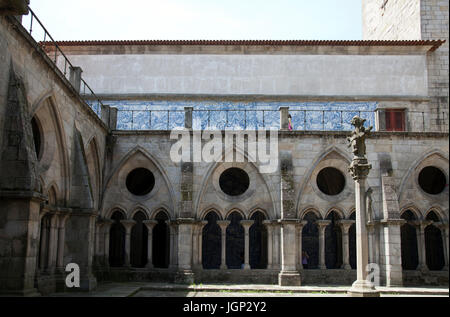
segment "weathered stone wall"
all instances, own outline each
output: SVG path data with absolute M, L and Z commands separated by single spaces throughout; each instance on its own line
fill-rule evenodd
M 396 0 L 363 0 L 363 39 L 368 40 L 426 40 L 435 39 L 447 40 L 437 51 L 427 53 L 428 87 L 428 94 L 432 99 L 430 105 L 430 109 L 433 114 L 431 119 L 437 127 L 442 131 L 448 131 L 449 117 L 448 108 L 449 88 L 449 66 L 448 62 L 449 58 L 449 5 L 448 1 L 442 0 L 416 0 L 412 1 Z M 380 7 L 385 3 L 384 9 Z

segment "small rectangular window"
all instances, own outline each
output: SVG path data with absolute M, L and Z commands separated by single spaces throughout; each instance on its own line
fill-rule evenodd
M 405 131 L 405 111 L 402 109 L 386 109 L 385 112 L 385 117 L 386 131 Z

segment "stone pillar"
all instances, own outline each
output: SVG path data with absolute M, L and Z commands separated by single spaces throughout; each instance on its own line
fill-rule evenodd
M 50 228 L 49 242 L 48 257 L 48 263 L 47 272 L 51 274 L 55 273 L 56 265 L 57 250 L 58 242 L 58 213 L 54 213 L 51 217 Z
M 193 247 L 193 228 L 195 224 L 194 219 L 188 218 L 183 219 L 181 218 L 177 220 L 178 226 L 178 268 L 179 270 L 175 279 L 176 283 L 192 284 L 194 281 L 194 275 L 192 271 Z
M 422 271 L 428 271 L 428 269 L 426 261 L 426 254 L 425 233 L 425 229 L 428 225 L 432 223 L 432 221 L 426 220 L 422 221 L 418 221 L 417 231 L 418 245 L 419 253 L 419 262 L 418 269 Z
M 111 227 L 114 222 L 113 220 L 109 219 L 105 219 L 104 222 L 103 226 L 104 242 L 104 251 L 103 253 L 104 265 L 107 269 L 109 266 L 109 249 L 110 235 L 110 231 Z
M 303 270 L 303 266 L 302 259 L 303 261 L 302 254 L 302 234 L 303 228 L 307 223 L 306 219 L 302 221 L 300 221 L 297 225 L 297 247 L 296 249 L 298 253 L 297 258 L 298 258 L 298 262 L 297 269 L 299 270 Z
M 325 256 L 325 230 L 327 226 L 331 223 L 331 220 L 320 220 L 316 221 L 318 227 L 319 235 L 319 269 L 324 270 L 326 269 Z
M 226 220 L 218 220 L 217 223 L 220 226 L 221 230 L 221 243 L 222 241 L 221 250 L 221 262 L 220 269 L 223 270 L 227 269 L 226 260 L 226 229 L 231 222 L 232 221 Z
M 273 235 L 272 237 L 273 241 L 273 251 L 272 249 L 273 255 L 273 260 L 272 267 L 275 269 L 281 270 L 280 260 L 281 260 L 281 224 L 275 221 L 273 223 L 272 221 Z
M 449 267 L 449 258 L 448 260 L 449 254 L 449 237 L 448 230 L 449 232 L 449 227 L 448 223 L 444 223 L 440 222 L 441 223 L 435 223 L 436 226 L 441 230 L 441 234 L 443 241 L 444 260 L 445 262 L 443 269 L 448 271 Z
M 58 231 L 58 240 L 57 261 L 57 268 L 59 272 L 65 272 L 64 261 L 65 232 L 65 228 L 66 222 L 69 217 L 69 214 L 65 213 L 66 214 L 59 214 Z
M 300 274 L 297 270 L 296 259 L 297 240 L 296 233 L 296 228 L 298 221 L 294 219 L 282 219 L 278 221 L 281 223 L 281 271 L 279 275 L 279 286 L 300 286 L 301 282 Z
M 132 228 L 136 223 L 136 221 L 126 219 L 128 220 L 120 220 L 121 224 L 125 227 L 126 232 L 125 239 L 125 262 L 124 266 L 126 267 L 130 267 L 131 266 L 130 259 L 130 250 L 131 236 L 131 232 Z
M 81 75 L 83 71 L 82 71 L 81 67 L 74 67 L 70 66 L 70 75 L 69 80 L 75 90 L 79 93 L 80 93 L 81 83 Z
M 185 113 L 185 126 L 183 126 L 187 129 L 192 129 L 193 117 L 193 107 L 184 107 Z
M 96 227 L 95 234 L 95 249 L 94 262 L 97 267 L 101 266 L 101 253 L 100 243 L 103 223 L 102 221 L 97 220 L 97 221 L 95 224 L 95 229 Z
M 367 222 L 368 238 L 369 256 L 368 254 L 369 259 L 369 263 L 375 263 L 375 241 L 374 237 L 375 233 L 375 223 L 372 221 Z
M 367 269 L 368 261 L 368 241 L 366 223 L 367 225 L 366 194 L 365 181 L 372 167 L 368 162 L 366 156 L 366 149 L 365 140 L 368 136 L 372 128 L 370 126 L 367 130 L 364 126 L 365 119 L 356 116 L 352 119 L 351 123 L 355 128 L 348 140 L 353 153 L 353 158 L 349 168 L 349 171 L 355 183 L 356 228 L 356 243 L 357 279 L 348 292 L 348 296 L 365 297 L 379 297 L 380 293 L 376 291 L 374 286 L 371 282 L 367 280 L 368 273 Z
M 340 220 L 339 223 L 340 228 L 341 226 L 342 236 L 342 243 L 343 259 L 343 263 L 341 268 L 346 270 L 350 270 L 351 268 L 349 261 L 349 229 L 354 222 L 355 224 L 355 220 Z
M 289 107 L 281 107 L 279 108 L 280 114 L 280 130 L 288 130 L 288 126 L 289 122 L 288 119 L 289 111 Z
M 196 229 L 197 229 L 197 239 L 196 251 L 194 254 L 194 268 L 198 269 L 202 269 L 202 238 L 202 234 L 204 226 L 209 222 L 206 221 L 200 221 L 197 225 Z
M 169 268 L 176 269 L 178 268 L 178 223 L 175 221 L 171 221 L 169 220 L 165 222 L 169 225 L 170 231 L 170 241 L 169 245 L 170 245 Z
M 111 130 L 115 130 L 117 129 L 117 125 L 118 109 L 114 107 L 110 107 L 109 110 L 109 121 L 108 125 L 110 129 Z
M 240 223 L 244 228 L 245 236 L 245 244 L 244 259 L 245 257 L 244 265 L 244 269 L 250 269 L 249 260 L 249 229 L 252 224 L 253 226 L 254 220 L 241 220 Z
M 40 245 L 39 255 L 39 259 L 37 260 L 40 264 L 40 271 L 44 271 L 46 267 L 46 265 L 48 258 L 48 239 L 49 241 L 48 231 L 46 230 L 43 231 L 39 230 L 39 234 L 40 240 L 38 245 Z M 47 212 L 45 212 L 40 215 L 39 227 L 43 226 L 42 225 L 42 219 L 46 216 Z
M 158 224 L 158 221 L 154 220 L 146 220 L 142 223 L 147 227 L 148 233 L 148 238 L 147 236 L 148 243 L 147 241 L 148 246 L 147 251 L 147 261 L 146 268 L 151 269 L 153 268 L 152 250 L 152 240 L 153 230 L 154 226 Z
M 269 220 L 264 220 L 263 223 L 266 227 L 267 231 L 267 247 L 268 245 L 267 256 L 268 261 L 267 264 L 267 269 L 273 269 L 273 226 L 271 221 Z

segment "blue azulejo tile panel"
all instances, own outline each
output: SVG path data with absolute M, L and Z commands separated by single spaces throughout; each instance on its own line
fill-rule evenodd
M 193 129 L 237 129 L 280 128 L 280 107 L 289 107 L 289 112 L 292 117 L 293 130 L 352 131 L 350 122 L 354 115 L 358 115 L 366 119 L 366 126 L 375 125 L 375 118 L 374 111 L 377 106 L 377 102 L 265 102 L 195 101 L 108 101 L 107 104 L 118 109 L 118 130 L 165 130 L 184 126 L 185 107 L 193 107 Z

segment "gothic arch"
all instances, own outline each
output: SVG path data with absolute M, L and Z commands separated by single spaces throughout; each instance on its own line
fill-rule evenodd
M 166 215 L 167 219 L 169 220 L 173 219 L 173 218 L 167 208 L 161 206 L 156 208 L 150 213 L 150 218 L 148 219 L 155 220 L 159 213 L 162 212 Z
M 273 194 L 277 191 L 272 185 L 266 178 L 263 173 L 259 173 L 258 166 L 253 162 L 249 161 L 248 162 L 249 158 L 246 152 L 239 148 L 235 148 L 236 152 L 244 157 L 244 162 L 224 162 L 225 156 L 233 150 L 232 147 L 224 150 L 221 155 L 217 156 L 217 159 L 209 165 L 201 183 L 200 190 L 196 196 L 194 200 L 194 210 L 196 210 L 196 215 L 200 215 L 201 209 L 200 211 L 202 199 L 208 186 L 213 180 L 213 175 L 220 166 L 228 164 L 233 167 L 237 167 L 242 164 L 246 166 L 250 170 L 255 172 L 257 176 L 261 179 L 270 197 L 271 207 L 274 210 L 270 218 L 275 218 L 278 213 L 278 208 L 275 203 L 276 199 L 275 200 Z
M 255 213 L 259 212 L 264 215 L 264 218 L 265 216 L 266 220 L 268 220 L 270 219 L 267 212 L 263 209 L 258 207 L 253 207 L 255 208 L 251 208 L 249 214 L 248 219 L 252 219 L 251 218 Z
M 159 161 L 159 160 L 152 155 L 150 153 L 140 146 L 136 146 L 136 147 L 129 151 L 116 165 L 111 171 L 109 175 L 104 183 L 102 197 L 102 204 L 104 204 L 106 195 L 109 188 L 114 177 L 119 177 L 125 165 L 138 155 L 142 155 L 149 163 L 154 171 L 160 173 L 161 178 L 155 176 L 155 189 L 149 195 L 152 196 L 157 193 L 160 189 L 157 185 L 160 184 L 164 184 L 166 187 L 169 194 L 169 203 L 173 206 L 166 209 L 172 211 L 172 212 L 169 218 L 174 218 L 177 213 L 176 210 L 177 202 L 175 193 L 171 182 L 166 171 L 163 166 Z M 149 199 L 148 195 L 139 200 L 141 203 L 144 201 Z M 125 193 L 125 190 L 121 193 Z
M 416 220 L 419 220 L 424 219 L 422 215 L 422 214 L 418 208 L 417 208 L 412 204 L 408 204 L 400 208 L 400 218 L 404 212 L 408 211 L 408 210 L 412 212 L 416 218 Z
M 138 212 L 142 212 L 146 217 L 146 220 L 149 220 L 150 218 L 150 213 L 146 207 L 141 204 L 137 204 L 132 208 L 131 209 L 131 213 L 129 213 L 128 219 L 133 219 L 133 218 Z
M 333 212 L 337 213 L 339 215 L 340 219 L 346 219 L 345 214 L 342 210 L 341 208 L 335 207 L 331 207 L 325 214 L 324 219 L 325 219 Z
M 236 212 L 240 214 L 243 220 L 247 219 L 246 218 L 245 214 L 241 209 L 237 208 L 233 207 L 235 208 L 231 208 L 225 215 L 224 219 L 227 219 L 232 213 Z
M 311 180 L 314 173 L 319 172 L 318 169 L 319 165 L 329 157 L 335 160 L 341 160 L 347 164 L 345 165 L 349 165 L 351 161 L 351 157 L 347 153 L 336 146 L 332 145 L 327 148 L 315 158 L 312 165 L 304 176 L 303 180 L 298 190 L 296 202 L 296 209 L 299 210 L 301 206 L 304 191 L 306 190 L 306 186 L 310 183 L 314 190 L 316 186 L 315 182 L 311 183 Z M 347 185 L 343 192 L 338 195 L 334 201 L 338 200 L 345 199 L 351 189 L 347 183 Z M 321 197 L 327 199 L 324 194 L 320 193 L 320 190 L 316 189 L 315 192 Z M 342 171 L 348 184 L 349 175 L 346 174 L 345 171 Z M 333 158 L 332 157 L 334 153 L 337 157 Z
M 94 200 L 95 207 L 98 207 L 100 200 L 101 190 L 102 186 L 101 181 L 102 183 L 102 170 L 100 160 L 98 144 L 94 135 L 90 140 L 85 147 L 86 158 L 86 162 L 88 169 L 90 177 L 90 181 L 92 188 Z
M 304 209 L 299 213 L 298 217 L 300 220 L 304 220 L 304 218 L 307 214 L 311 212 L 312 213 L 316 216 L 318 220 L 319 220 L 323 219 L 321 213 L 315 208 L 310 206 Z
M 418 166 L 430 158 L 435 155 L 445 161 L 446 161 L 446 165 L 448 168 L 449 161 L 448 154 L 445 153 L 439 149 L 431 149 L 425 153 L 413 162 L 408 170 L 402 178 L 399 189 L 399 201 L 402 201 L 404 197 L 405 187 L 407 186 L 408 182 L 408 181 Z M 447 168 L 447 172 L 448 174 L 448 170 Z
M 219 218 L 219 220 L 221 220 L 223 219 L 222 214 L 220 207 L 213 204 L 208 207 L 204 209 L 204 211 L 200 214 L 199 219 L 204 220 L 207 215 L 211 212 L 213 212 L 217 214 Z
M 39 174 L 46 172 L 50 167 L 54 159 L 54 154 L 58 152 L 61 162 L 61 176 L 63 189 L 62 187 L 61 192 L 63 201 L 68 201 L 70 197 L 70 186 L 71 178 L 68 148 L 66 141 L 66 136 L 60 113 L 58 109 L 56 100 L 51 91 L 46 93 L 33 104 L 31 111 L 31 117 L 36 117 L 41 125 L 44 140 L 43 151 L 39 165 Z M 40 111 L 46 107 L 49 115 L 45 115 Z
M 424 219 L 426 219 L 428 215 L 432 212 L 434 212 L 439 219 L 440 222 L 442 222 L 446 220 L 446 218 L 445 214 L 440 207 L 436 206 L 432 206 L 434 207 L 430 207 L 424 214 L 423 220 Z

